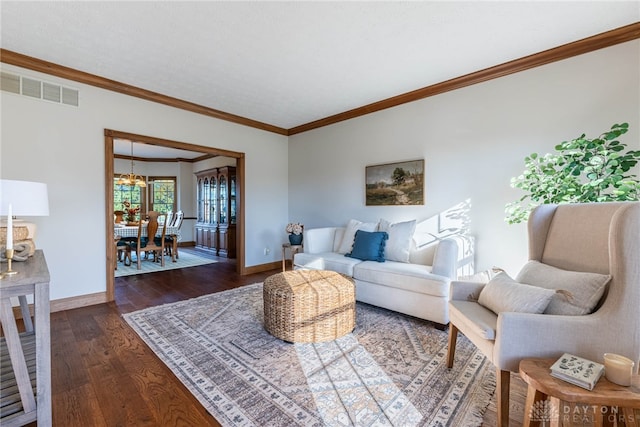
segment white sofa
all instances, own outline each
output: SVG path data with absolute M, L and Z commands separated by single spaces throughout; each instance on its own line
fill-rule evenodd
M 294 269 L 312 269 L 331 270 L 353 277 L 356 285 L 356 300 L 431 321 L 443 328 L 449 321 L 449 310 L 448 305 L 451 280 L 456 279 L 458 252 L 458 245 L 455 239 L 449 238 L 418 249 L 412 239 L 409 254 L 409 262 L 387 261 L 383 262 L 367 261 L 348 257 L 343 253 L 338 252 L 345 233 L 346 227 L 327 227 L 304 230 L 304 252 L 294 254 Z

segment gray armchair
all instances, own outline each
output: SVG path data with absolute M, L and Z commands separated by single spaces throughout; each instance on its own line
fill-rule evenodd
M 640 360 L 640 202 L 635 202 L 541 205 L 531 213 L 528 224 L 529 244 L 529 258 L 542 264 L 543 268 L 564 270 L 570 274 L 583 272 L 610 276 L 602 297 L 591 313 L 578 315 L 540 314 L 517 312 L 501 312 L 497 314 L 476 302 L 484 284 L 453 281 L 451 289 L 448 366 L 452 367 L 455 360 L 455 346 L 458 332 L 462 333 L 480 349 L 496 366 L 497 384 L 496 396 L 498 426 L 507 426 L 509 418 L 509 384 L 510 372 L 517 372 L 521 359 L 533 357 L 556 358 L 566 351 L 602 363 L 604 352 L 619 353 L 635 361 Z M 529 274 L 525 282 L 522 270 L 514 281 L 529 284 L 534 277 Z M 540 280 L 550 283 L 554 278 L 547 275 Z

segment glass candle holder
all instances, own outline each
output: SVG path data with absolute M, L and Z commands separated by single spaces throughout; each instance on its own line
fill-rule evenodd
M 632 360 L 620 355 L 611 353 L 605 353 L 604 356 L 605 376 L 609 381 L 622 386 L 631 386 L 631 379 L 633 372 L 633 368 L 635 364 Z

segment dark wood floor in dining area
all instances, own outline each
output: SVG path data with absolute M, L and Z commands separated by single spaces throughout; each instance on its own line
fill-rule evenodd
M 115 283 L 115 302 L 59 312 L 51 314 L 52 399 L 53 425 L 66 427 L 127 426 L 216 426 L 220 425 L 202 406 L 124 321 L 122 314 L 149 307 L 200 296 L 262 281 L 279 270 L 244 276 L 235 273 L 235 260 L 216 258 L 220 262 L 202 266 L 116 278 Z
M 51 334 L 53 425 L 66 427 L 131 426 L 216 426 L 220 425 L 202 406 L 163 363 L 154 354 L 122 318 L 122 314 L 149 307 L 200 296 L 262 281 L 279 270 L 244 276 L 235 273 L 235 261 L 217 258 L 218 263 L 176 270 L 115 278 L 115 302 L 59 312 L 51 313 Z M 495 412 L 490 407 L 483 426 L 494 426 Z

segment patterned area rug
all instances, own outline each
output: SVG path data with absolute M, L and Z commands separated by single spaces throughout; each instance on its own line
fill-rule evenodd
M 169 256 L 165 256 L 165 265 L 163 268 L 160 263 L 151 262 L 151 259 L 143 259 L 141 263 L 141 270 L 137 270 L 137 264 L 136 255 L 133 253 L 133 260 L 130 266 L 125 266 L 123 262 L 118 262 L 118 268 L 114 272 L 114 277 L 119 277 L 161 271 L 184 268 L 215 263 L 218 261 L 203 257 L 184 251 L 179 251 L 179 258 L 175 263 L 171 261 Z
M 459 335 L 453 370 L 446 369 L 447 332 L 437 330 L 428 322 L 361 303 L 357 303 L 357 324 L 354 332 L 334 341 L 314 344 L 290 344 L 273 337 L 263 329 L 262 283 L 151 308 L 124 315 L 125 319 L 215 418 L 225 426 L 481 426 L 483 414 L 495 390 L 494 366 L 465 338 Z

